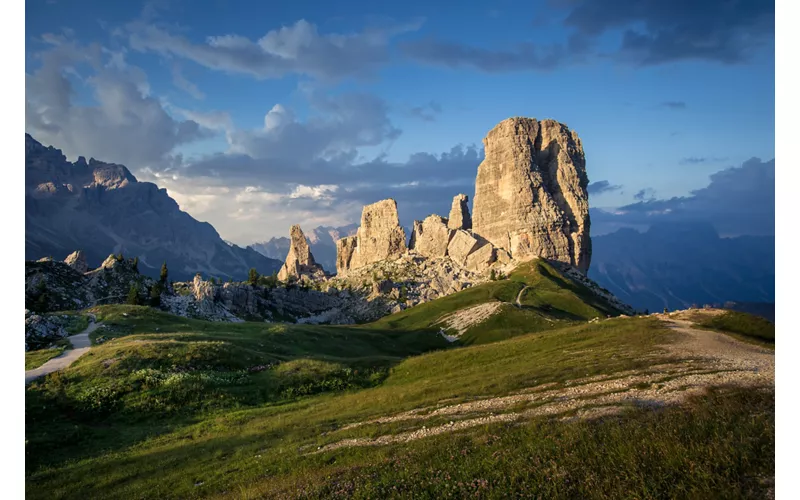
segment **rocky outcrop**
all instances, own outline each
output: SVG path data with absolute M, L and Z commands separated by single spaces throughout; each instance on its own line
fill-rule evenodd
M 85 253 L 81 250 L 77 250 L 65 258 L 64 262 L 66 264 L 76 271 L 80 273 L 84 273 L 88 271 L 88 265 L 86 259 Z
M 361 223 L 356 235 L 356 241 L 341 245 L 346 254 L 337 257 L 337 272 L 344 272 L 377 262 L 399 258 L 406 253 L 405 234 L 404 228 L 400 227 L 396 201 L 392 199 L 386 199 L 364 207 L 362 212 Z
M 590 226 L 584 152 L 578 134 L 556 121 L 517 117 L 504 120 L 490 131 L 484 140 L 485 158 L 478 168 L 472 220 L 474 233 L 486 239 L 496 247 L 507 250 L 514 260 L 520 261 L 539 256 L 572 264 L 585 273 L 589 267 L 591 255 Z
M 383 260 L 328 279 L 327 287 L 366 293 L 373 297 L 380 296 L 391 308 L 395 312 L 457 292 L 487 280 L 487 276 L 472 272 L 447 257 L 439 258 L 424 257 L 414 252 L 409 252 L 400 258 L 391 261 Z
M 465 261 L 465 267 L 470 270 L 475 272 L 482 273 L 489 269 L 496 261 L 496 250 L 489 242 L 484 242 L 482 246 L 481 244 L 468 255 Z
M 448 220 L 436 215 L 430 215 L 422 221 L 414 221 L 414 226 L 409 245 L 409 249 L 413 249 L 420 255 L 425 257 L 438 258 L 447 256 L 448 245 L 453 231 L 448 228 Z
M 339 227 L 329 226 L 319 226 L 313 229 L 310 234 L 306 234 L 310 249 L 314 256 L 316 262 L 321 265 L 326 272 L 335 272 L 337 268 L 337 241 L 348 236 L 355 236 L 359 223 L 355 223 Z M 252 244 L 248 247 L 269 258 L 283 260 L 289 251 L 290 239 L 286 237 L 274 237 L 269 240 Z
M 45 312 L 81 309 L 96 305 L 122 303 L 126 302 L 131 289 L 134 285 L 138 288 L 141 303 L 148 303 L 151 292 L 157 281 L 140 274 L 136 260 L 117 255 L 109 255 L 99 268 L 83 273 L 78 271 L 66 263 L 59 261 L 48 261 L 42 262 L 26 261 L 25 266 L 26 285 L 25 290 L 26 307 L 39 312 Z
M 61 322 L 50 316 L 35 314 L 26 309 L 25 328 L 25 350 L 27 351 L 44 347 L 53 342 L 61 339 L 67 336 L 68 334 Z
M 277 276 L 279 280 L 285 281 L 291 279 L 324 277 L 324 272 L 321 266 L 316 263 L 312 254 L 305 236 L 299 225 L 293 225 L 290 230 L 290 248 L 284 263 Z
M 469 197 L 465 194 L 459 194 L 454 197 L 451 208 L 448 220 L 448 226 L 450 229 L 457 230 L 459 229 L 468 230 L 472 229 L 472 222 L 468 206 Z
M 470 253 L 474 251 L 478 245 L 478 239 L 473 236 L 470 232 L 463 230 L 458 230 L 454 232 L 448 246 L 448 255 L 452 260 L 462 266 L 466 265 L 466 260 Z
M 351 263 L 353 255 L 355 254 L 358 241 L 357 236 L 351 236 L 340 239 L 336 242 L 337 256 L 336 265 L 337 273 L 345 272 L 351 268 Z

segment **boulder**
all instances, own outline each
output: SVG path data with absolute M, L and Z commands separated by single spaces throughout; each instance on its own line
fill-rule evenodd
M 484 139 L 485 158 L 479 166 L 474 197 L 473 232 L 490 241 L 495 247 L 505 249 L 517 261 L 539 256 L 571 264 L 585 273 L 589 267 L 591 255 L 590 224 L 584 150 L 576 132 L 569 130 L 567 126 L 556 121 L 517 117 L 504 120 L 491 130 Z
M 67 336 L 68 334 L 61 323 L 57 321 L 52 317 L 43 315 L 33 314 L 26 312 L 25 327 L 25 350 L 27 351 L 44 347 L 51 343 Z
M 446 256 L 449 242 L 453 231 L 448 228 L 448 220 L 436 215 L 431 215 L 422 221 L 414 221 L 414 226 L 409 247 L 422 256 L 434 258 Z
M 291 279 L 298 279 L 302 277 L 317 276 L 324 276 L 324 272 L 319 264 L 316 263 L 312 254 L 305 236 L 299 225 L 295 224 L 290 228 L 290 248 L 284 263 L 277 276 L 279 280 L 284 281 Z
M 457 230 L 454 233 L 449 243 L 447 250 L 449 257 L 455 262 L 462 266 L 466 264 L 467 256 L 475 250 L 480 241 L 467 231 L 463 230 Z
M 88 265 L 86 259 L 85 253 L 81 250 L 77 250 L 65 258 L 64 263 L 65 263 L 78 272 L 83 273 L 88 272 Z
M 486 271 L 496 260 L 495 248 L 491 244 L 487 242 L 470 253 L 466 258 L 465 267 L 470 270 L 475 272 L 482 273 Z
M 389 280 L 381 280 L 372 284 L 372 295 L 374 296 L 379 295 L 386 294 L 390 293 L 393 289 L 393 282 Z
M 472 222 L 468 206 L 469 197 L 465 194 L 459 194 L 454 197 L 451 208 L 448 220 L 448 228 L 455 230 L 461 229 L 468 230 L 472 229 Z

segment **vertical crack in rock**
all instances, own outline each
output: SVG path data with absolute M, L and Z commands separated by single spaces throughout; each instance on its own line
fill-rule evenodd
M 515 117 L 505 120 L 492 129 L 484 140 L 485 158 L 478 168 L 472 220 L 474 233 L 486 239 L 496 247 L 509 251 L 513 259 L 520 261 L 539 256 L 572 264 L 585 273 L 589 268 L 591 256 L 590 227 L 585 159 L 581 142 L 576 133 L 563 124 L 550 120 Z

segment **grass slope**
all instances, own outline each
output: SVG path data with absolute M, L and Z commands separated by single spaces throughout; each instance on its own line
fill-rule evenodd
M 31 370 L 40 367 L 49 360 L 58 356 L 65 350 L 65 346 L 58 346 L 56 347 L 31 351 L 25 353 L 25 370 Z
M 631 407 L 623 417 L 593 422 L 561 422 L 542 417 L 517 423 L 485 425 L 408 443 L 310 453 L 326 445 L 350 438 L 370 438 L 419 428 L 413 421 L 372 422 L 352 428 L 347 425 L 416 409 L 510 394 L 549 382 L 556 389 L 577 378 L 648 368 L 655 360 L 647 355 L 675 334 L 654 318 L 620 318 L 588 323 L 586 319 L 619 313 L 581 287 L 561 278 L 547 262 L 535 261 L 515 271 L 508 279 L 487 283 L 366 325 L 347 327 L 256 323 L 230 324 L 191 320 L 136 306 L 103 306 L 92 310 L 107 327 L 91 334 L 96 346 L 66 371 L 47 376 L 28 386 L 26 396 L 26 498 L 182 499 L 187 498 L 500 498 L 519 497 L 580 498 L 750 497 L 764 494 L 762 480 L 774 471 L 774 395 L 769 391 L 721 391 L 683 407 L 660 411 Z M 503 301 L 503 312 L 466 332 L 462 343 L 449 344 L 438 333 L 441 316 L 491 300 Z M 521 307 L 513 305 L 522 289 Z
M 479 344 L 497 341 L 528 333 L 553 329 L 580 323 L 593 318 L 620 315 L 619 311 L 583 286 L 563 277 L 556 269 L 544 260 L 539 259 L 521 265 L 513 271 L 507 279 L 480 284 L 462 291 L 406 310 L 383 318 L 366 326 L 366 328 L 410 331 L 425 330 L 439 330 L 442 319 L 454 312 L 487 302 L 503 302 L 500 313 L 466 331 L 459 340 L 462 344 Z M 517 307 L 516 300 L 522 290 L 521 307 Z
M 727 311 L 721 314 L 706 318 L 697 324 L 700 327 L 707 328 L 733 334 L 752 340 L 775 345 L 775 324 L 764 318 L 743 312 L 733 311 Z
M 438 403 L 507 394 L 530 386 L 649 366 L 653 361 L 643 355 L 673 335 L 656 320 L 647 318 L 615 319 L 521 336 L 495 343 L 443 350 L 440 337 L 429 333 L 295 325 L 227 324 L 192 321 L 133 306 L 97 309 L 100 319 L 115 325 L 116 337 L 95 348 L 64 373 L 51 375 L 30 386 L 26 400 L 26 498 L 318 498 L 322 497 L 505 498 L 516 495 L 561 498 L 589 498 L 693 496 L 745 497 L 761 487 L 754 478 L 770 475 L 774 445 L 771 394 L 724 392 L 686 408 L 657 412 L 636 409 L 622 421 L 558 423 L 542 418 L 519 424 L 497 424 L 400 445 L 343 449 L 317 454 L 307 452 L 344 438 L 370 437 L 407 429 L 408 423 L 371 424 L 344 430 L 343 425 Z M 342 384 L 298 394 L 285 390 L 340 379 Z M 252 373 L 247 367 L 278 362 L 270 368 Z M 341 375 L 349 367 L 352 379 Z

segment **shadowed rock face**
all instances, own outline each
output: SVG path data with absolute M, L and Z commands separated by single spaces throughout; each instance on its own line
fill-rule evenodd
M 557 121 L 517 117 L 504 120 L 488 133 L 484 140 L 485 158 L 478 168 L 472 220 L 474 233 L 486 239 L 496 247 L 507 250 L 515 260 L 525 260 L 539 256 L 572 264 L 585 273 L 589 268 L 591 256 L 590 225 L 584 152 L 578 135 Z
M 246 279 L 249 268 L 255 268 L 262 274 L 269 274 L 279 269 L 281 262 L 267 258 L 252 250 L 225 243 L 210 224 L 198 221 L 182 211 L 166 191 L 149 182 L 139 182 L 125 166 L 80 158 L 74 163 L 69 162 L 59 149 L 44 146 L 26 133 L 25 196 L 25 219 L 26 259 L 33 260 L 49 255 L 61 259 L 77 248 L 81 249 L 88 268 L 96 267 L 111 253 L 122 253 L 128 257 L 139 256 L 139 269 L 145 274 L 155 277 L 159 275 L 161 264 L 167 261 L 172 279 L 190 279 L 199 271 L 208 277 Z
M 448 228 L 455 230 L 462 229 L 467 230 L 472 229 L 472 222 L 468 206 L 469 197 L 465 194 L 459 194 L 454 197 L 451 208 L 448 220 Z

